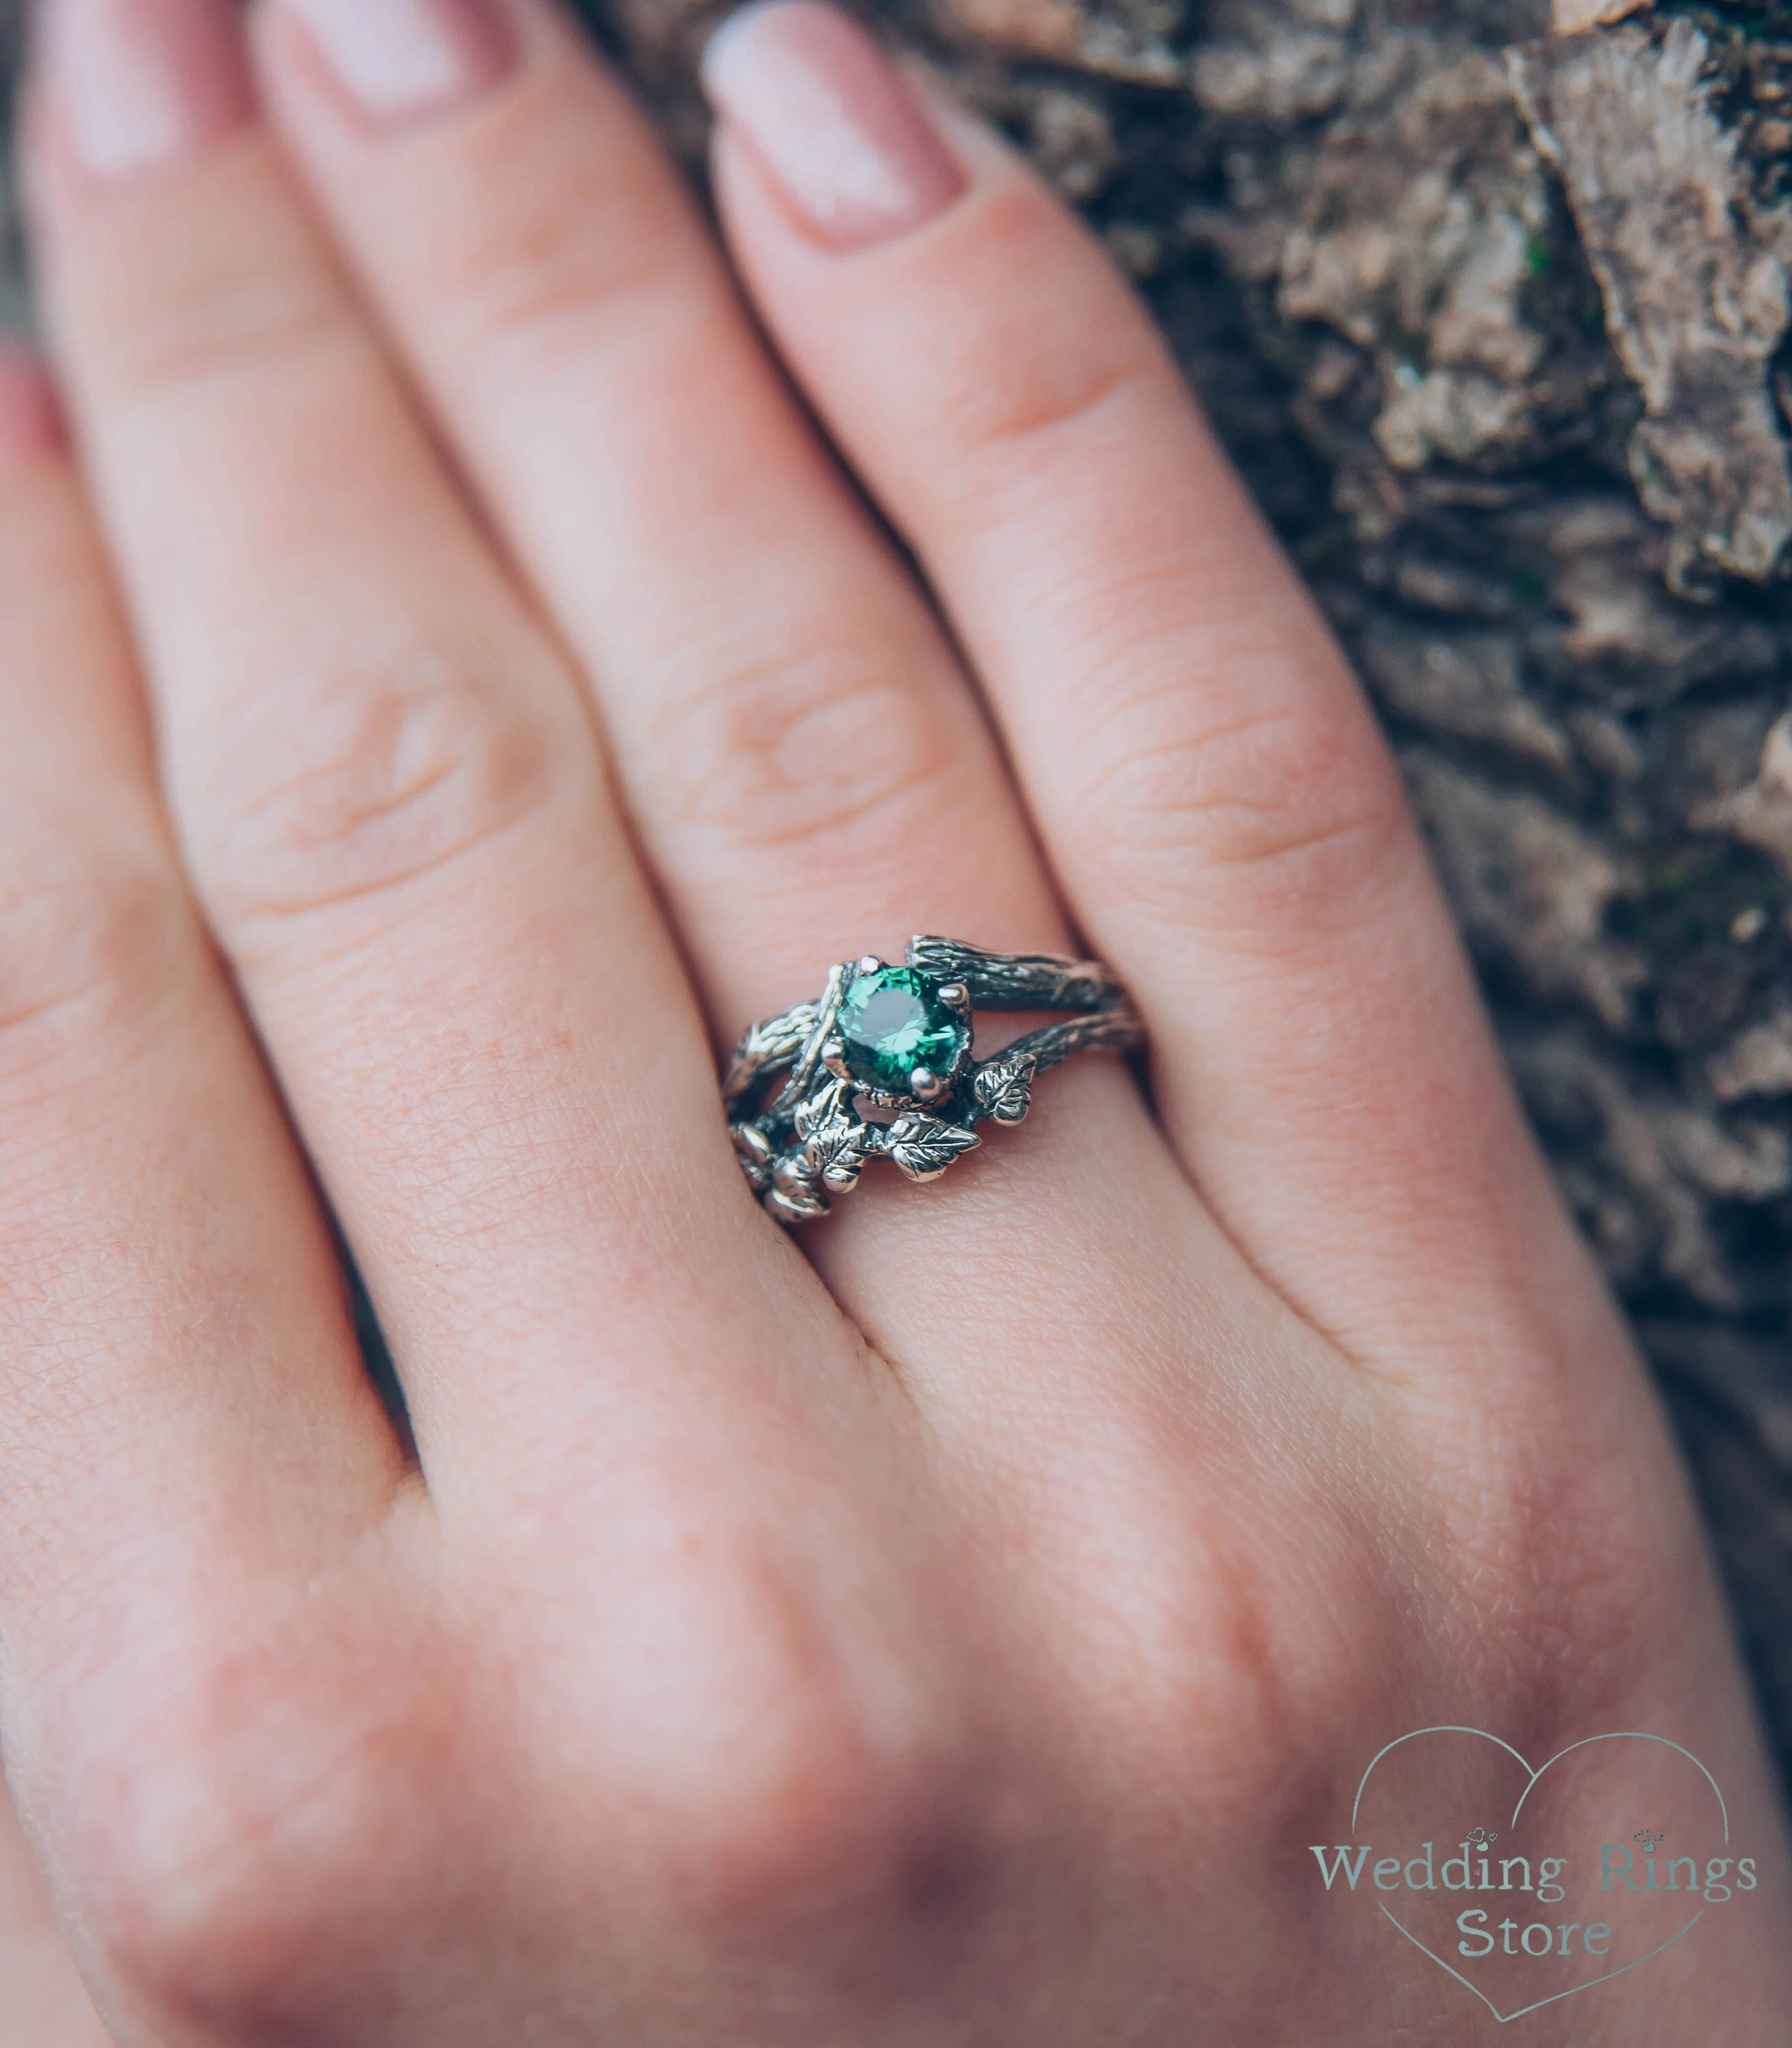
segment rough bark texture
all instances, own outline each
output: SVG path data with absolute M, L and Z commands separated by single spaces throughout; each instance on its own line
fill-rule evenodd
M 1243 469 L 1330 613 L 1387 718 L 1528 1102 L 1574 1208 L 1641 1329 L 1696 1472 L 1782 1758 L 1792 1765 L 1792 612 L 1788 272 L 1792 270 L 1792 0 L 1707 5 L 1554 0 L 883 0 L 863 10 L 886 35 L 1016 138 L 1141 284 Z M 690 70 L 720 9 L 706 0 L 592 0 L 588 10 L 695 165 L 704 132 Z

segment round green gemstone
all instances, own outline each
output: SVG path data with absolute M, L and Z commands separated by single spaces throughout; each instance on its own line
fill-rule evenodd
M 921 1068 L 944 1078 L 955 1071 L 969 1042 L 969 1022 L 940 1000 L 936 986 L 919 972 L 908 968 L 885 968 L 853 979 L 841 1004 L 837 1027 L 844 1045 L 844 1064 L 853 1078 L 866 1087 L 892 1095 L 909 1093 L 912 1073 Z

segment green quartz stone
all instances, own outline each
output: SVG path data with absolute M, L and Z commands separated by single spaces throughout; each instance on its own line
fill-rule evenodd
M 885 968 L 853 979 L 841 1004 L 837 1026 L 844 1046 L 844 1063 L 851 1076 L 865 1087 L 889 1094 L 908 1094 L 913 1071 L 923 1068 L 943 1078 L 953 1074 L 969 1042 L 969 1021 L 941 1001 L 935 983 L 908 968 Z

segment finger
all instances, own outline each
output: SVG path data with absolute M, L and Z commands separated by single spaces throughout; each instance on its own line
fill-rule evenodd
M 819 447 L 744 318 L 712 247 L 646 124 L 579 41 L 542 9 L 518 6 L 516 67 L 501 88 L 406 121 L 372 64 L 371 10 L 313 0 L 283 0 L 266 14 L 262 53 L 272 102 L 323 203 L 508 538 L 593 680 L 633 815 L 710 998 L 720 1037 L 816 992 L 828 961 L 896 950 L 916 930 L 939 929 L 999 947 L 1062 948 L 1066 941 L 1053 892 L 990 731 L 937 621 Z M 1169 1197 L 1178 1181 L 1123 1073 L 1104 1063 L 1051 1078 L 1025 1133 L 1007 1135 L 919 1202 L 867 1181 L 843 1207 L 847 1239 L 816 1250 L 860 1325 L 908 1361 L 937 1352 L 942 1292 L 958 1316 L 999 1313 L 990 1290 L 956 1252 L 979 1187 L 991 1193 L 973 1223 L 991 1257 L 1088 1271 L 1138 1253 L 1135 1222 L 1144 1188 Z M 921 1270 L 938 1281 L 925 1300 L 909 1282 Z
M 662 1428 L 704 1381 L 785 1370 L 739 1305 L 767 1295 L 764 1223 L 740 1200 L 700 1018 L 611 804 L 590 720 L 566 669 L 468 518 L 252 114 L 235 10 L 208 0 L 142 15 L 124 37 L 109 0 L 72 0 L 54 15 L 35 149 L 44 265 L 54 326 L 152 672 L 168 785 L 189 866 L 371 1289 L 410 1396 L 421 1453 L 436 1493 L 538 1472 L 543 1439 L 615 1437 L 616 1379 L 592 1368 L 599 1342 L 614 1375 L 638 1377 L 633 1421 Z M 716 1342 L 724 1328 L 743 1332 L 738 1357 Z
M 967 122 L 938 123 L 843 17 L 800 0 L 748 13 L 712 45 L 707 74 L 723 118 L 716 162 L 729 235 L 768 323 L 820 409 L 922 560 L 986 683 L 1030 803 L 1079 919 L 1136 989 L 1154 1030 L 1165 1117 L 1200 1184 L 1256 1263 L 1349 1348 L 1399 1339 L 1428 1289 L 1447 1287 L 1460 1305 L 1468 1273 L 1506 1287 L 1515 1259 L 1588 1309 L 1592 1297 L 1516 1117 L 1459 947 L 1378 731 L 1337 651 L 1206 431 L 1147 318 L 1090 239 L 998 144 Z M 929 163 L 945 151 L 961 174 L 949 197 Z
M 41 377 L 0 358 L 0 1622 L 8 1767 L 82 1778 L 68 1705 L 72 1689 L 111 1702 L 111 1728 L 83 1716 L 82 1733 L 101 1742 L 173 1704 L 198 1677 L 196 1634 L 244 1646 L 291 1589 L 335 1569 L 389 1511 L 403 1475 L 399 1448 L 359 1366 L 339 1266 L 304 1169 L 187 892 L 154 795 L 150 750 L 132 665 L 95 534 L 62 452 Z M 92 1755 L 78 1809 L 94 1816 Z

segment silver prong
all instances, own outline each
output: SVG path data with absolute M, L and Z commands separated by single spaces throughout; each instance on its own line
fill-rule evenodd
M 850 1078 L 845 1063 L 846 1046 L 843 1038 L 832 1037 L 824 1043 L 820 1057 L 821 1065 L 831 1072 L 841 1078 Z
M 861 975 L 868 976 L 881 972 L 883 964 L 879 956 L 868 954 L 861 957 L 856 964 L 856 972 Z
M 925 1068 L 917 1068 L 912 1071 L 910 1078 L 910 1092 L 922 1102 L 934 1102 L 946 1092 L 948 1084 L 945 1080 Z
M 963 983 L 948 983 L 939 989 L 940 999 L 952 1008 L 962 1009 L 970 1007 L 970 996 L 968 990 Z

